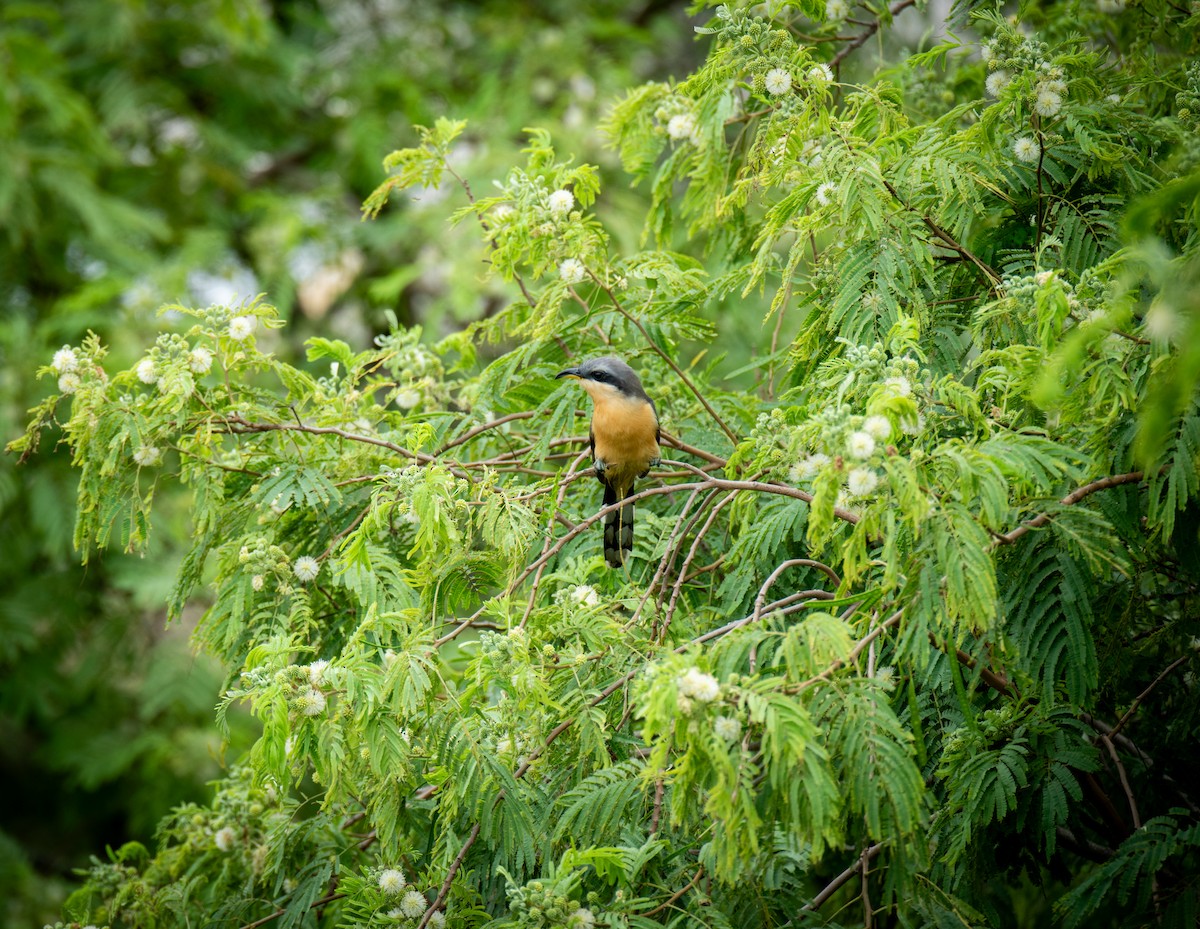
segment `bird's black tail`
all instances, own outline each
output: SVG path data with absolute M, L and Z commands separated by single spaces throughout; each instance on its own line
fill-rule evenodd
M 605 559 L 610 567 L 621 568 L 633 545 L 634 507 L 633 503 L 627 503 L 619 509 L 609 513 L 605 518 L 603 547 Z M 634 490 L 632 484 L 620 498 L 615 488 L 606 483 L 604 487 L 603 505 L 609 506 L 632 495 Z

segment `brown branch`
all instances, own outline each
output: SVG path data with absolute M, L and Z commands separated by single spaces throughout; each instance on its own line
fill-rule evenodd
M 432 915 L 440 909 L 449 893 L 453 879 L 463 862 L 467 853 L 477 839 L 481 828 L 481 824 L 476 823 L 451 865 L 444 881 L 435 900 L 426 911 L 418 925 L 417 929 L 426 929 Z
M 1075 490 L 1060 500 L 1062 506 L 1072 506 L 1094 492 L 1129 483 L 1140 483 L 1144 478 L 1144 474 L 1141 470 L 1128 473 L 1101 478 Z M 996 539 L 998 544 L 1011 544 L 1028 532 L 1046 524 L 1053 518 L 1053 514 L 1044 512 L 1007 533 L 998 535 Z
M 1102 736 L 1101 738 L 1116 767 L 1121 785 L 1126 796 L 1135 830 L 1141 828 L 1142 823 L 1138 808 L 1131 788 L 1125 768 L 1119 758 L 1112 740 L 1107 736 Z
M 256 929 L 282 916 L 287 912 L 287 908 L 279 908 L 274 912 L 253 922 L 244 925 L 239 929 Z M 309 909 L 314 909 L 345 897 L 344 893 L 333 892 L 317 900 L 310 904 Z
M 864 865 L 878 855 L 882 847 L 882 843 L 877 843 L 866 848 L 853 864 L 848 867 L 836 877 L 811 901 L 803 906 L 801 911 L 816 911 L 839 889 L 855 876 L 862 869 Z
M 996 293 L 996 286 L 1002 280 L 999 273 L 959 242 L 928 215 L 922 213 L 907 203 L 897 190 L 885 177 L 883 183 L 885 187 L 893 197 L 906 211 L 918 215 L 929 230 L 946 247 L 956 252 L 964 259 L 971 262 L 989 279 L 992 291 Z
M 652 910 L 642 915 L 641 918 L 648 919 L 664 911 L 673 905 L 690 890 L 697 885 L 703 874 L 703 867 L 700 867 L 689 883 L 672 895 L 669 899 Z
M 864 44 L 878 31 L 882 24 L 882 16 L 867 25 L 865 29 L 854 38 L 834 56 L 830 63 L 830 68 L 835 68 L 848 56 Z M 889 9 L 890 17 L 894 17 L 908 7 L 913 5 L 916 0 L 900 0 Z
M 669 354 L 655 342 L 641 321 L 625 309 L 610 286 L 595 275 L 591 274 L 593 279 L 607 295 L 613 307 L 639 330 L 652 350 L 665 362 L 697 399 L 729 439 L 733 445 L 737 446 L 739 438 L 721 418 L 703 395 Z
M 457 438 L 444 444 L 435 454 L 440 455 L 453 448 L 465 443 L 479 434 L 512 421 L 531 418 L 539 414 L 533 411 L 523 411 L 509 414 L 476 426 Z M 542 411 L 544 415 L 549 411 Z
M 1130 707 L 1121 717 L 1108 735 L 1110 738 L 1115 737 L 1126 724 L 1143 701 L 1159 683 L 1163 680 L 1177 667 L 1187 661 L 1188 657 L 1186 655 L 1175 660 L 1154 679 L 1134 700 Z
M 760 618 L 768 590 L 785 570 L 794 566 L 806 566 L 818 568 L 829 577 L 836 587 L 840 587 L 841 581 L 837 574 L 829 567 L 819 562 L 808 559 L 799 558 L 786 560 L 778 566 L 762 585 L 756 598 L 753 616 L 756 621 Z

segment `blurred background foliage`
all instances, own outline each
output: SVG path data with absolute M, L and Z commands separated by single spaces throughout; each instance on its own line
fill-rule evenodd
M 700 58 L 681 5 L 656 1 L 425 3 L 402 0 L 45 0 L 0 6 L 0 428 L 6 441 L 20 433 L 25 413 L 52 387 L 33 378 L 55 349 L 96 330 L 123 365 L 162 327 L 159 305 L 227 303 L 265 292 L 291 322 L 273 350 L 294 361 L 305 338 L 317 331 L 365 347 L 391 310 L 404 322 L 442 333 L 496 311 L 512 298 L 502 280 L 483 281 L 482 250 L 471 227 L 446 228 L 444 190 L 423 190 L 373 224 L 360 222 L 360 203 L 380 180 L 383 155 L 414 140 L 413 127 L 446 115 L 470 120 L 472 134 L 457 151 L 477 185 L 502 176 L 519 157 L 527 126 L 554 124 L 558 142 L 617 178 L 619 166 L 596 129 L 615 94 L 637 82 L 686 74 Z M 169 807 L 206 796 L 205 783 L 253 737 L 248 719 L 231 717 L 233 746 L 222 746 L 211 717 L 225 670 L 188 649 L 188 622 L 164 630 L 164 601 L 188 532 L 185 498 L 167 502 L 147 558 L 100 552 L 83 568 L 71 546 L 76 478 L 64 450 L 18 464 L 11 455 L 0 458 L 0 838 L 0 925 L 51 922 L 87 855 L 132 839 L 147 841 Z M 635 246 L 641 230 L 620 218 L 641 216 L 626 200 L 643 196 L 622 182 L 610 184 L 605 220 L 624 246 Z

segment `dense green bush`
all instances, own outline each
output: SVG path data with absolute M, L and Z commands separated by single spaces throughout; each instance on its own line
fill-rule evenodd
M 157 850 L 131 844 L 96 862 L 67 915 L 96 925 L 607 926 L 848 924 L 1193 926 L 1200 906 L 1200 823 L 1190 786 L 1200 705 L 1196 690 L 1200 315 L 1197 15 L 1176 3 L 1029 5 L 1011 19 L 988 10 L 952 17 L 945 41 L 855 82 L 847 72 L 912 4 L 885 10 L 837 2 L 720 7 L 706 15 L 707 60 L 686 80 L 637 86 L 612 108 L 604 127 L 632 177 L 650 189 L 644 251 L 630 250 L 593 209 L 609 195 L 595 167 L 559 155 L 548 132 L 531 132 L 523 161 L 490 189 L 461 157 L 464 124 L 441 118 L 386 162 L 394 175 L 366 201 L 375 214 L 400 190 L 459 188 L 458 229 L 481 235 L 494 279 L 513 284 L 508 306 L 440 339 L 399 323 L 369 346 L 312 337 L 305 371 L 259 348 L 283 321 L 265 300 L 166 309 L 179 323 L 130 367 L 108 366 L 98 337 L 61 350 L 42 372 L 59 383 L 15 448 L 27 452 L 58 422 L 81 474 L 76 539 L 81 548 L 145 546 L 156 495 L 177 477 L 192 490 L 194 539 L 169 600 L 177 616 L 213 577 L 213 598 L 195 637 L 233 670 L 225 706 L 248 703 L 264 731 L 208 808 L 182 807 L 162 824 Z M 552 376 L 580 358 L 614 352 L 633 360 L 658 406 L 671 456 L 641 490 L 634 557 L 618 572 L 602 561 L 580 393 Z M 726 371 L 712 317 L 727 314 L 758 347 L 750 367 Z

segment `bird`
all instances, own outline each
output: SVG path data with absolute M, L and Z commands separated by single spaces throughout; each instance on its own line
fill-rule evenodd
M 626 362 L 616 357 L 608 356 L 588 360 L 577 366 L 559 372 L 555 379 L 572 378 L 592 397 L 593 407 L 589 440 L 596 476 L 604 488 L 603 506 L 609 506 L 632 497 L 636 481 L 660 463 L 660 428 L 655 404 L 645 391 L 637 374 Z M 604 558 L 611 568 L 621 568 L 633 544 L 634 506 L 631 502 L 607 514 L 604 527 Z

